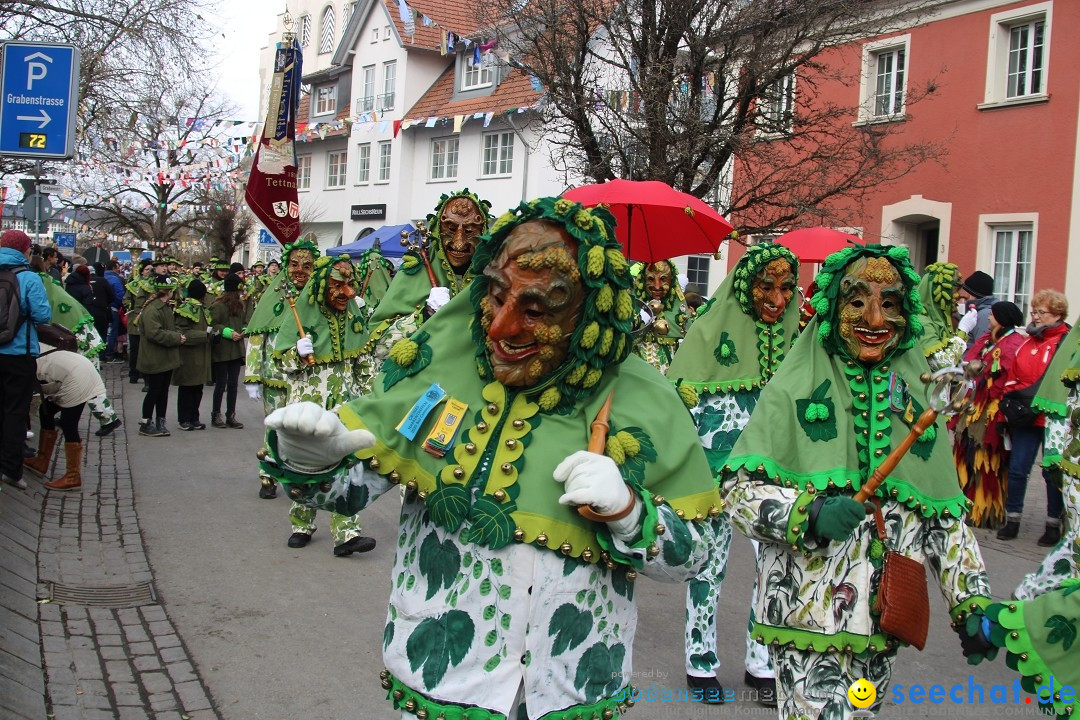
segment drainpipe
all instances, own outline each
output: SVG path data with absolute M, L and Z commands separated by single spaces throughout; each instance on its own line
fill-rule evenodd
M 527 192 L 528 183 L 529 161 L 529 157 L 531 153 L 531 147 L 520 129 L 514 124 L 513 115 L 507 115 L 506 118 L 508 123 L 517 137 L 521 139 L 526 152 L 524 159 L 523 176 L 521 192 L 521 202 L 525 202 L 530 199 Z

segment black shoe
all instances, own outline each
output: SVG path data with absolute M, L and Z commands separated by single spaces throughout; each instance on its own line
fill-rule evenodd
M 216 428 L 226 428 L 227 426 L 224 419 L 220 413 L 214 412 L 211 416 L 211 424 Z
M 130 377 L 129 378 L 129 383 L 132 384 L 138 384 L 142 381 L 136 376 L 132 376 Z
M 765 707 L 777 707 L 776 683 L 775 678 L 761 678 L 754 676 L 748 672 L 744 673 L 744 683 L 755 690 L 757 695 L 756 699 L 759 704 Z
M 355 552 L 358 553 L 368 552 L 375 548 L 376 544 L 376 539 L 368 537 L 357 536 L 335 547 L 333 552 L 335 556 L 341 557 L 350 555 Z
M 138 434 L 142 436 L 155 436 L 156 430 L 156 423 L 152 420 L 140 422 L 138 428 L 139 426 Z
M 205 430 L 207 426 L 200 422 L 190 424 L 192 430 Z
M 193 424 L 185 422 L 181 422 L 177 424 L 179 428 L 184 431 L 191 431 L 195 430 L 195 426 Z
M 263 483 L 260 488 L 259 493 L 259 497 L 262 499 L 274 499 L 277 495 L 277 487 L 276 483 Z
M 692 693 L 691 698 L 707 704 L 724 704 L 724 689 L 718 681 L 715 676 L 705 677 L 701 677 L 686 675 L 687 687 L 692 691 L 699 690 L 700 693 Z
M 294 532 L 290 537 L 287 543 L 288 547 L 293 548 L 303 548 L 310 542 L 311 538 L 310 534 L 298 532 Z
M 36 456 L 36 450 L 28 444 L 29 443 L 24 442 L 22 453 L 24 458 L 31 458 Z
M 998 531 L 996 537 L 1000 540 L 1010 540 L 1014 539 L 1018 536 L 1020 521 L 1008 520 Z
M 1053 525 L 1047 524 L 1043 534 L 1037 541 L 1037 545 L 1043 547 L 1052 547 L 1058 544 L 1061 538 L 1060 529 L 1060 525 Z
M 237 421 L 234 413 L 230 413 L 226 415 L 226 426 L 229 428 L 239 429 L 243 429 L 243 424 Z
M 96 436 L 102 437 L 110 435 L 116 428 L 120 427 L 122 423 L 120 419 L 116 418 L 111 422 L 104 425 L 95 432 Z

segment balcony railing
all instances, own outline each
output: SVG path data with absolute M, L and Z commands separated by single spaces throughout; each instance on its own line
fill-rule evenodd
M 362 97 L 356 100 L 356 113 L 358 114 L 375 111 L 381 112 L 393 110 L 395 105 L 395 93 L 385 93 L 385 94 Z

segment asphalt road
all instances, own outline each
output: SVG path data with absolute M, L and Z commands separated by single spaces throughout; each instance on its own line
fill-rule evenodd
M 180 432 L 175 426 L 175 395 L 170 399 L 171 438 L 143 438 L 133 432 L 143 396 L 136 385 L 124 384 L 125 419 L 132 427 L 129 451 L 135 486 L 136 507 L 159 597 L 210 690 L 215 708 L 227 720 L 306 718 L 364 720 L 397 719 L 379 683 L 381 644 L 399 502 L 396 493 L 387 494 L 362 514 L 366 533 L 380 542 L 372 553 L 344 558 L 333 557 L 327 517 L 320 512 L 321 527 L 306 549 L 287 548 L 289 502 L 281 493 L 275 501 L 258 499 L 255 454 L 261 439 L 261 405 L 240 394 L 238 416 L 246 428 Z M 653 683 L 678 690 L 684 688 L 683 640 L 684 586 L 638 580 L 639 627 L 634 658 L 635 685 L 647 688 Z M 1000 661 L 973 669 L 966 665 L 940 596 L 931 587 L 932 627 L 926 651 L 902 650 L 896 664 L 893 683 L 963 685 L 965 700 L 970 674 L 989 691 L 991 683 L 1011 684 L 1015 675 Z M 749 542 L 737 535 L 721 600 L 721 683 L 744 692 L 742 656 L 753 570 Z M 1045 496 L 1041 480 L 1033 479 L 1029 489 L 1027 516 L 1020 537 L 1011 543 L 998 542 L 989 532 L 978 531 L 996 597 L 1006 597 L 1045 552 L 1034 544 L 1042 530 Z M 630 715 L 645 720 L 665 718 L 777 717 L 747 700 L 716 707 L 684 702 L 639 704 Z M 887 704 L 881 717 L 1037 716 L 1039 712 L 1021 698 L 1020 705 Z M 202 403 L 203 420 L 208 423 L 213 389 L 208 387 Z

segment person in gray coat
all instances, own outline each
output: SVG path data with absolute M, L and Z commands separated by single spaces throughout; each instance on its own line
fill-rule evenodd
M 968 276 L 961 285 L 959 295 L 963 304 L 960 310 L 960 315 L 965 315 L 972 309 L 976 310 L 977 316 L 974 328 L 970 329 L 961 325 L 957 327 L 967 333 L 967 349 L 971 348 L 976 339 L 989 331 L 989 320 L 991 312 L 991 308 L 998 300 L 994 295 L 994 279 L 988 274 L 981 271 L 975 271 Z

